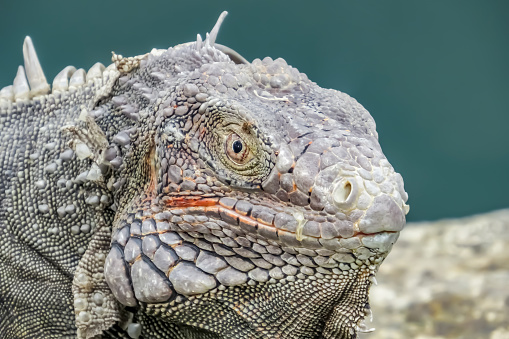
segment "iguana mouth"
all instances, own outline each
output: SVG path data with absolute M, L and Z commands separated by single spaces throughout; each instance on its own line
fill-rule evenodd
M 335 246 L 331 245 L 330 240 L 334 239 L 338 240 L 345 239 L 357 238 L 368 247 L 373 248 L 384 248 L 383 252 L 396 241 L 400 230 L 384 230 L 372 232 L 367 232 L 358 230 L 358 220 L 354 225 L 355 229 L 347 236 L 324 237 L 318 234 L 302 234 L 302 230 L 305 224 L 310 220 L 304 218 L 301 222 L 297 222 L 297 227 L 289 227 L 287 223 L 283 225 L 275 223 L 275 218 L 265 215 L 265 217 L 255 217 L 251 214 L 251 210 L 243 211 L 235 208 L 237 202 L 236 199 L 216 197 L 184 196 L 168 196 L 160 199 L 166 206 L 165 210 L 170 211 L 185 209 L 183 212 L 189 215 L 205 215 L 214 217 L 224 221 L 232 228 L 239 228 L 253 236 L 263 239 L 270 239 L 280 242 L 283 246 L 287 245 L 291 246 L 306 247 L 306 240 L 313 239 L 318 240 L 322 239 L 324 247 L 332 250 L 336 250 Z M 157 220 L 157 215 L 143 217 L 142 220 L 153 218 Z M 200 222 L 190 223 L 193 226 L 198 226 Z

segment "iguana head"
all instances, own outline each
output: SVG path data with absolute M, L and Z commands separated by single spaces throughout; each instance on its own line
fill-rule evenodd
M 390 250 L 405 222 L 407 196 L 401 176 L 394 170 L 382 153 L 372 117 L 356 100 L 341 92 L 320 87 L 282 59 L 257 59 L 250 63 L 230 49 L 214 43 L 225 12 L 207 38 L 133 58 L 114 57 L 115 65 L 108 70 L 116 75 L 97 97 L 92 116 L 109 142 L 101 156 L 102 164 L 112 168 L 105 178 L 114 195 L 116 214 L 110 251 L 105 264 L 105 279 L 117 300 L 129 310 L 140 308 L 143 312 L 138 321 L 148 326 L 153 316 L 198 333 L 213 333 L 227 337 L 298 337 L 353 338 L 369 308 L 367 293 L 379 265 Z

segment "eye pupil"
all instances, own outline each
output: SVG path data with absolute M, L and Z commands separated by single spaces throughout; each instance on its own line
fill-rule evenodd
M 243 145 L 241 141 L 239 140 L 237 140 L 233 142 L 232 147 L 233 151 L 236 153 L 240 153 L 242 151 L 243 147 Z

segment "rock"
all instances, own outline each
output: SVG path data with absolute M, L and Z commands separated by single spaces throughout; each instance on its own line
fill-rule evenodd
M 367 326 L 377 328 L 374 333 L 360 335 L 360 339 L 440 339 L 451 338 L 474 339 L 509 339 L 509 209 L 466 218 L 409 224 L 402 232 L 400 237 L 377 275 L 378 285 L 372 287 L 370 297 L 374 320 L 372 324 L 367 321 Z

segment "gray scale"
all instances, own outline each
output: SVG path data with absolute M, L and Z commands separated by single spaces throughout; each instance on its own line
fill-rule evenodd
M 195 247 L 185 243 L 184 244 L 173 247 L 176 253 L 182 260 L 193 261 L 197 258 L 199 251 Z
M 213 276 L 206 273 L 201 270 L 194 265 L 186 262 L 181 262 L 173 269 L 171 271 L 169 278 L 176 292 L 185 295 L 192 295 L 205 293 L 217 285 L 216 279 Z
M 159 237 L 162 242 L 166 244 L 171 246 L 172 245 L 180 244 L 182 242 L 182 238 L 176 233 L 172 232 L 164 232 L 166 233 L 159 234 Z
M 138 260 L 131 266 L 131 278 L 134 291 L 137 300 L 144 302 L 163 302 L 168 300 L 172 296 L 173 292 L 169 283 L 155 268 L 144 260 Z
M 129 306 L 135 306 L 137 303 L 134 297 L 134 293 L 130 284 L 126 268 L 121 250 L 114 246 L 111 250 L 106 259 L 104 267 L 104 273 L 106 280 L 112 291 L 116 299 L 124 305 Z
M 142 250 L 145 255 L 152 259 L 154 255 L 160 244 L 160 241 L 157 235 L 148 235 L 143 238 L 142 243 Z
M 124 249 L 124 257 L 126 261 L 132 263 L 135 259 L 141 255 L 142 250 L 141 248 L 142 242 L 140 239 L 134 238 L 130 238 L 126 245 Z
M 179 259 L 174 250 L 165 246 L 160 246 L 155 253 L 152 261 L 156 267 L 160 269 L 164 273 L 166 274 L 170 268 L 174 266 Z

